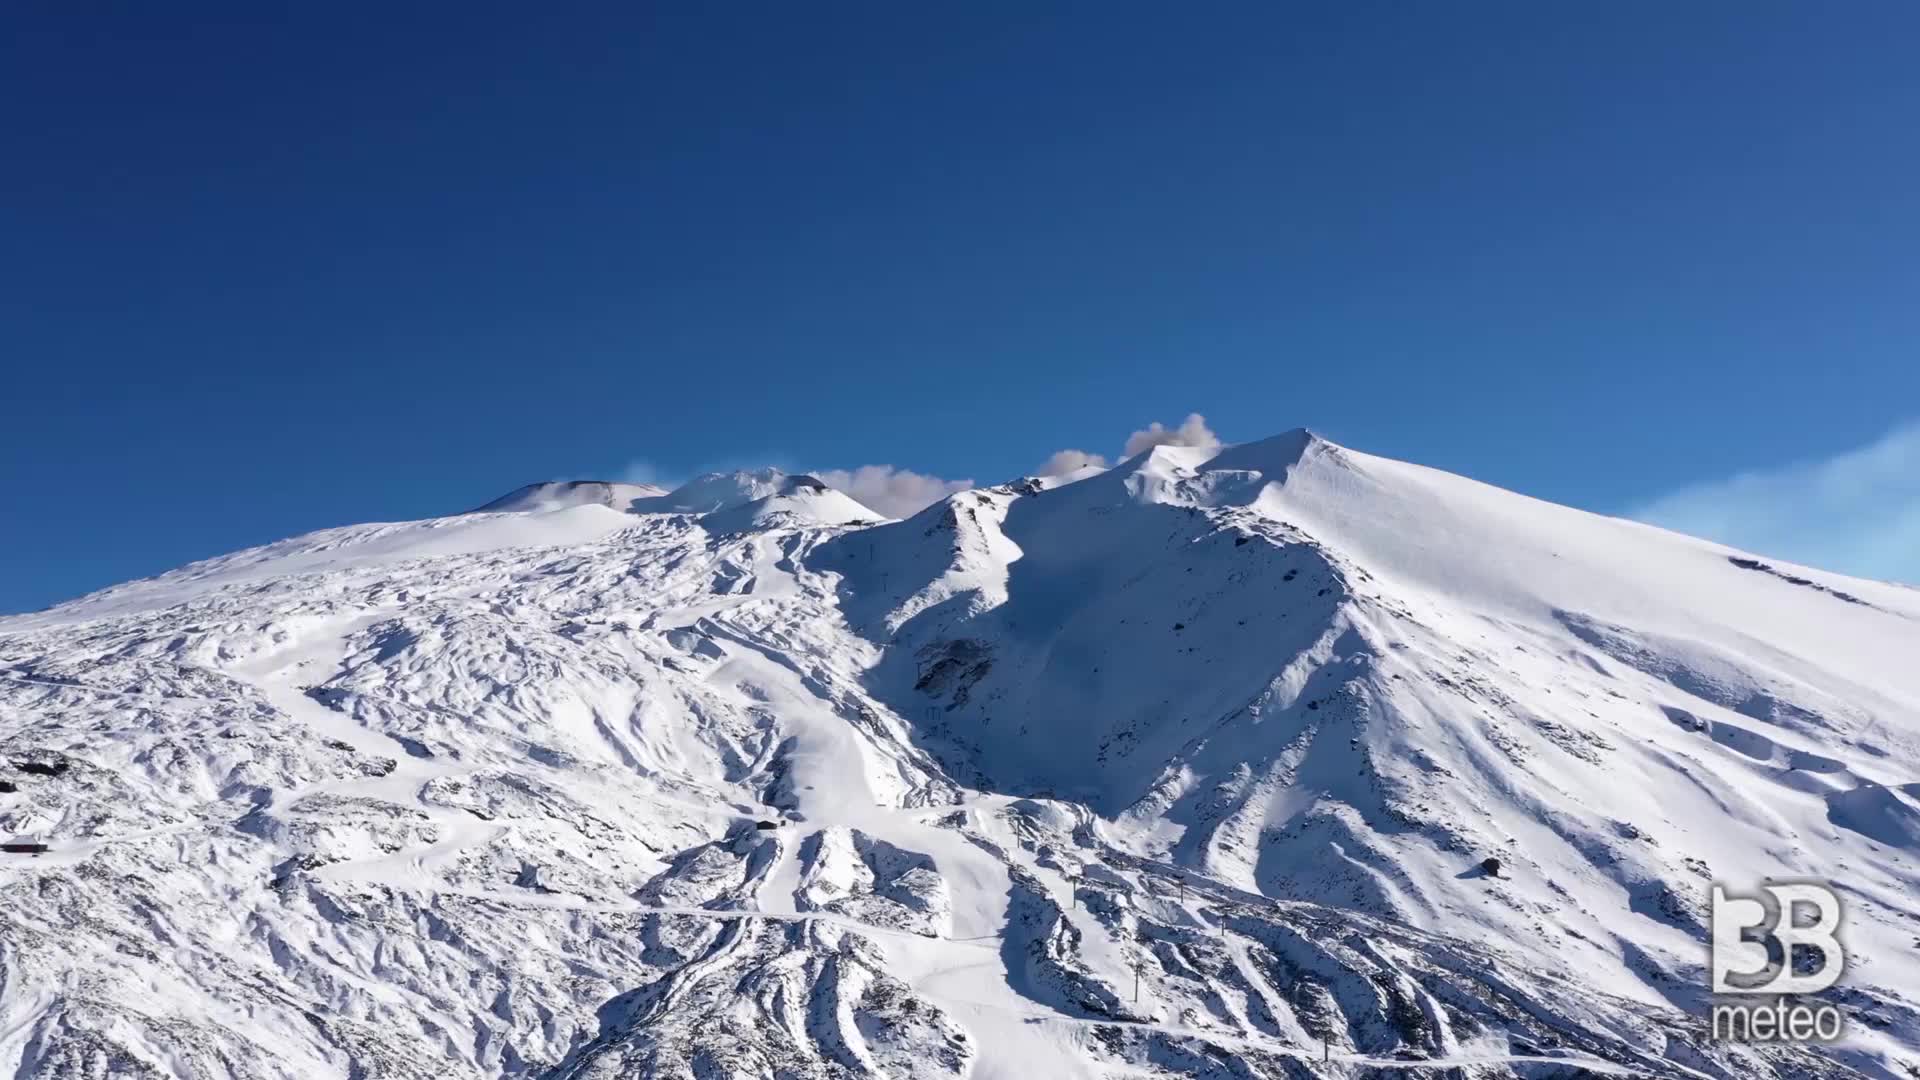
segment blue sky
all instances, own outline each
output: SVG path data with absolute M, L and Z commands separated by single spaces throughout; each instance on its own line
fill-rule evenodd
M 1920 303 L 1920 158 L 1919 7 L 1903 3 L 1489 4 L 967 4 L 440 6 L 82 5 L 13 3 L 0 18 L 0 416 L 0 610 L 25 610 L 103 585 L 319 526 L 456 512 L 529 480 L 769 462 L 820 469 L 883 465 L 956 481 L 1019 475 L 1066 446 L 1114 455 L 1132 430 L 1199 412 L 1229 441 L 1307 424 L 1341 442 L 1595 510 L 1635 513 L 1777 555 L 1880 576 L 1920 579 Z

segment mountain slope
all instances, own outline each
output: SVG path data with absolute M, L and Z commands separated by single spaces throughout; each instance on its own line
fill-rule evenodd
M 1851 962 L 1902 990 L 1879 1006 L 1903 1023 L 1913 1021 L 1915 850 L 1907 832 L 1920 711 L 1920 606 L 1913 591 L 1779 566 L 1670 533 L 1544 504 L 1430 470 L 1350 452 L 1300 432 L 1215 455 L 1164 447 L 1098 478 L 1045 494 L 990 492 L 838 544 L 912 578 L 908 602 L 868 618 L 869 632 L 897 643 L 882 672 L 898 700 L 920 699 L 930 749 L 986 787 L 1074 797 L 1115 820 L 1106 833 L 1130 849 L 1266 895 L 1309 899 L 1495 942 L 1537 940 L 1608 991 L 1701 1012 L 1707 879 L 1750 885 L 1768 876 L 1837 878 L 1849 889 Z M 1495 883 L 1464 877 L 1486 855 L 1508 868 Z
M 966 492 L 893 524 L 802 478 L 738 473 L 626 500 L 519 493 L 475 516 L 322 531 L 0 622 L 0 759 L 36 770 L 0 770 L 0 834 L 47 843 L 44 856 L 0 855 L 0 1063 L 21 1076 L 1342 1076 L 1370 1070 L 1456 1075 L 1901 1076 L 1920 1042 L 1915 809 L 1920 759 L 1920 594 L 1764 561 L 1661 531 L 1565 509 L 1293 433 L 1219 452 L 1163 446 L 1106 472 Z M 1851 1040 L 1835 1053 L 1716 1045 L 1702 1031 L 1707 880 L 1746 886 L 1766 875 L 1834 878 L 1847 890 Z

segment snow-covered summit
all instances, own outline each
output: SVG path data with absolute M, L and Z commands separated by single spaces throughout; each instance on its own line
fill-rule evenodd
M 666 494 L 666 490 L 654 485 L 601 481 L 582 480 L 578 481 L 552 481 L 529 484 L 475 509 L 471 513 L 541 513 L 583 505 L 597 505 L 623 511 L 630 510 L 638 501 L 655 499 Z
M 729 533 L 778 527 L 867 525 L 883 521 L 884 517 L 848 495 L 811 476 L 802 475 L 783 478 L 773 493 L 750 501 L 722 508 L 704 517 L 701 523 L 711 531 Z
M 781 494 L 787 486 L 789 478 L 783 471 L 769 467 L 760 469 L 708 473 L 695 478 L 656 499 L 635 508 L 644 512 L 677 512 L 702 514 L 729 509 L 751 502 Z
M 1920 592 L 1832 575 L 1536 500 L 1293 432 L 1228 448 L 1160 446 L 1115 465 L 963 492 L 892 522 L 813 478 L 770 471 L 706 475 L 670 493 L 596 482 L 534 486 L 465 516 L 325 529 L 0 622 L 0 838 L 48 850 L 0 854 L 0 1072 L 25 1077 L 1203 1076 L 1345 1076 L 1426 1068 L 1474 1076 L 1893 1077 L 1920 1052 L 1920 868 Z M 1833 879 L 1847 892 L 1849 1041 L 1830 1051 L 1719 1045 L 1703 1031 L 1707 886 L 1771 877 Z

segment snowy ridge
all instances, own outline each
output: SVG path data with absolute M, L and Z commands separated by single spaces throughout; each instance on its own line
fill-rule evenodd
M 1920 592 L 1802 569 L 1342 448 L 1302 431 L 1218 451 L 1162 446 L 1111 469 L 969 491 L 894 523 L 804 476 L 716 473 L 669 493 L 594 482 L 532 486 L 462 517 L 324 530 L 0 622 L 0 837 L 46 843 L 45 855 L 0 855 L 0 1068 L 20 1077 L 1440 1076 L 1911 1077 L 1920 1065 Z M 1726 1046 L 1704 1032 L 1707 882 L 1749 886 L 1765 876 L 1832 878 L 1847 896 L 1849 1040 L 1830 1050 Z
M 526 513 L 545 512 L 583 505 L 599 505 L 625 512 L 643 500 L 655 500 L 669 493 L 656 485 L 593 481 L 551 481 L 528 485 L 476 509 L 471 513 Z

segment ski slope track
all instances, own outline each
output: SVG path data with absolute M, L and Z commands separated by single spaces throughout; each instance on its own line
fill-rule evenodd
M 1218 451 L 1163 446 L 1115 467 L 961 493 L 896 522 L 811 479 L 766 472 L 706 476 L 677 491 L 593 482 L 532 485 L 467 516 L 332 529 L 207 561 L 0 623 L 0 838 L 47 845 L 45 854 L 0 854 L 0 1077 L 614 1080 L 618 1078 L 1521 1077 L 1920 1078 L 1920 591 L 1809 570 L 1342 448 L 1299 431 Z M 1846 903 L 1847 974 L 1823 998 L 1845 1009 L 1847 1038 L 1826 1048 L 1717 1043 L 1706 1030 L 1709 883 L 1748 889 L 1766 877 L 1832 880 Z

